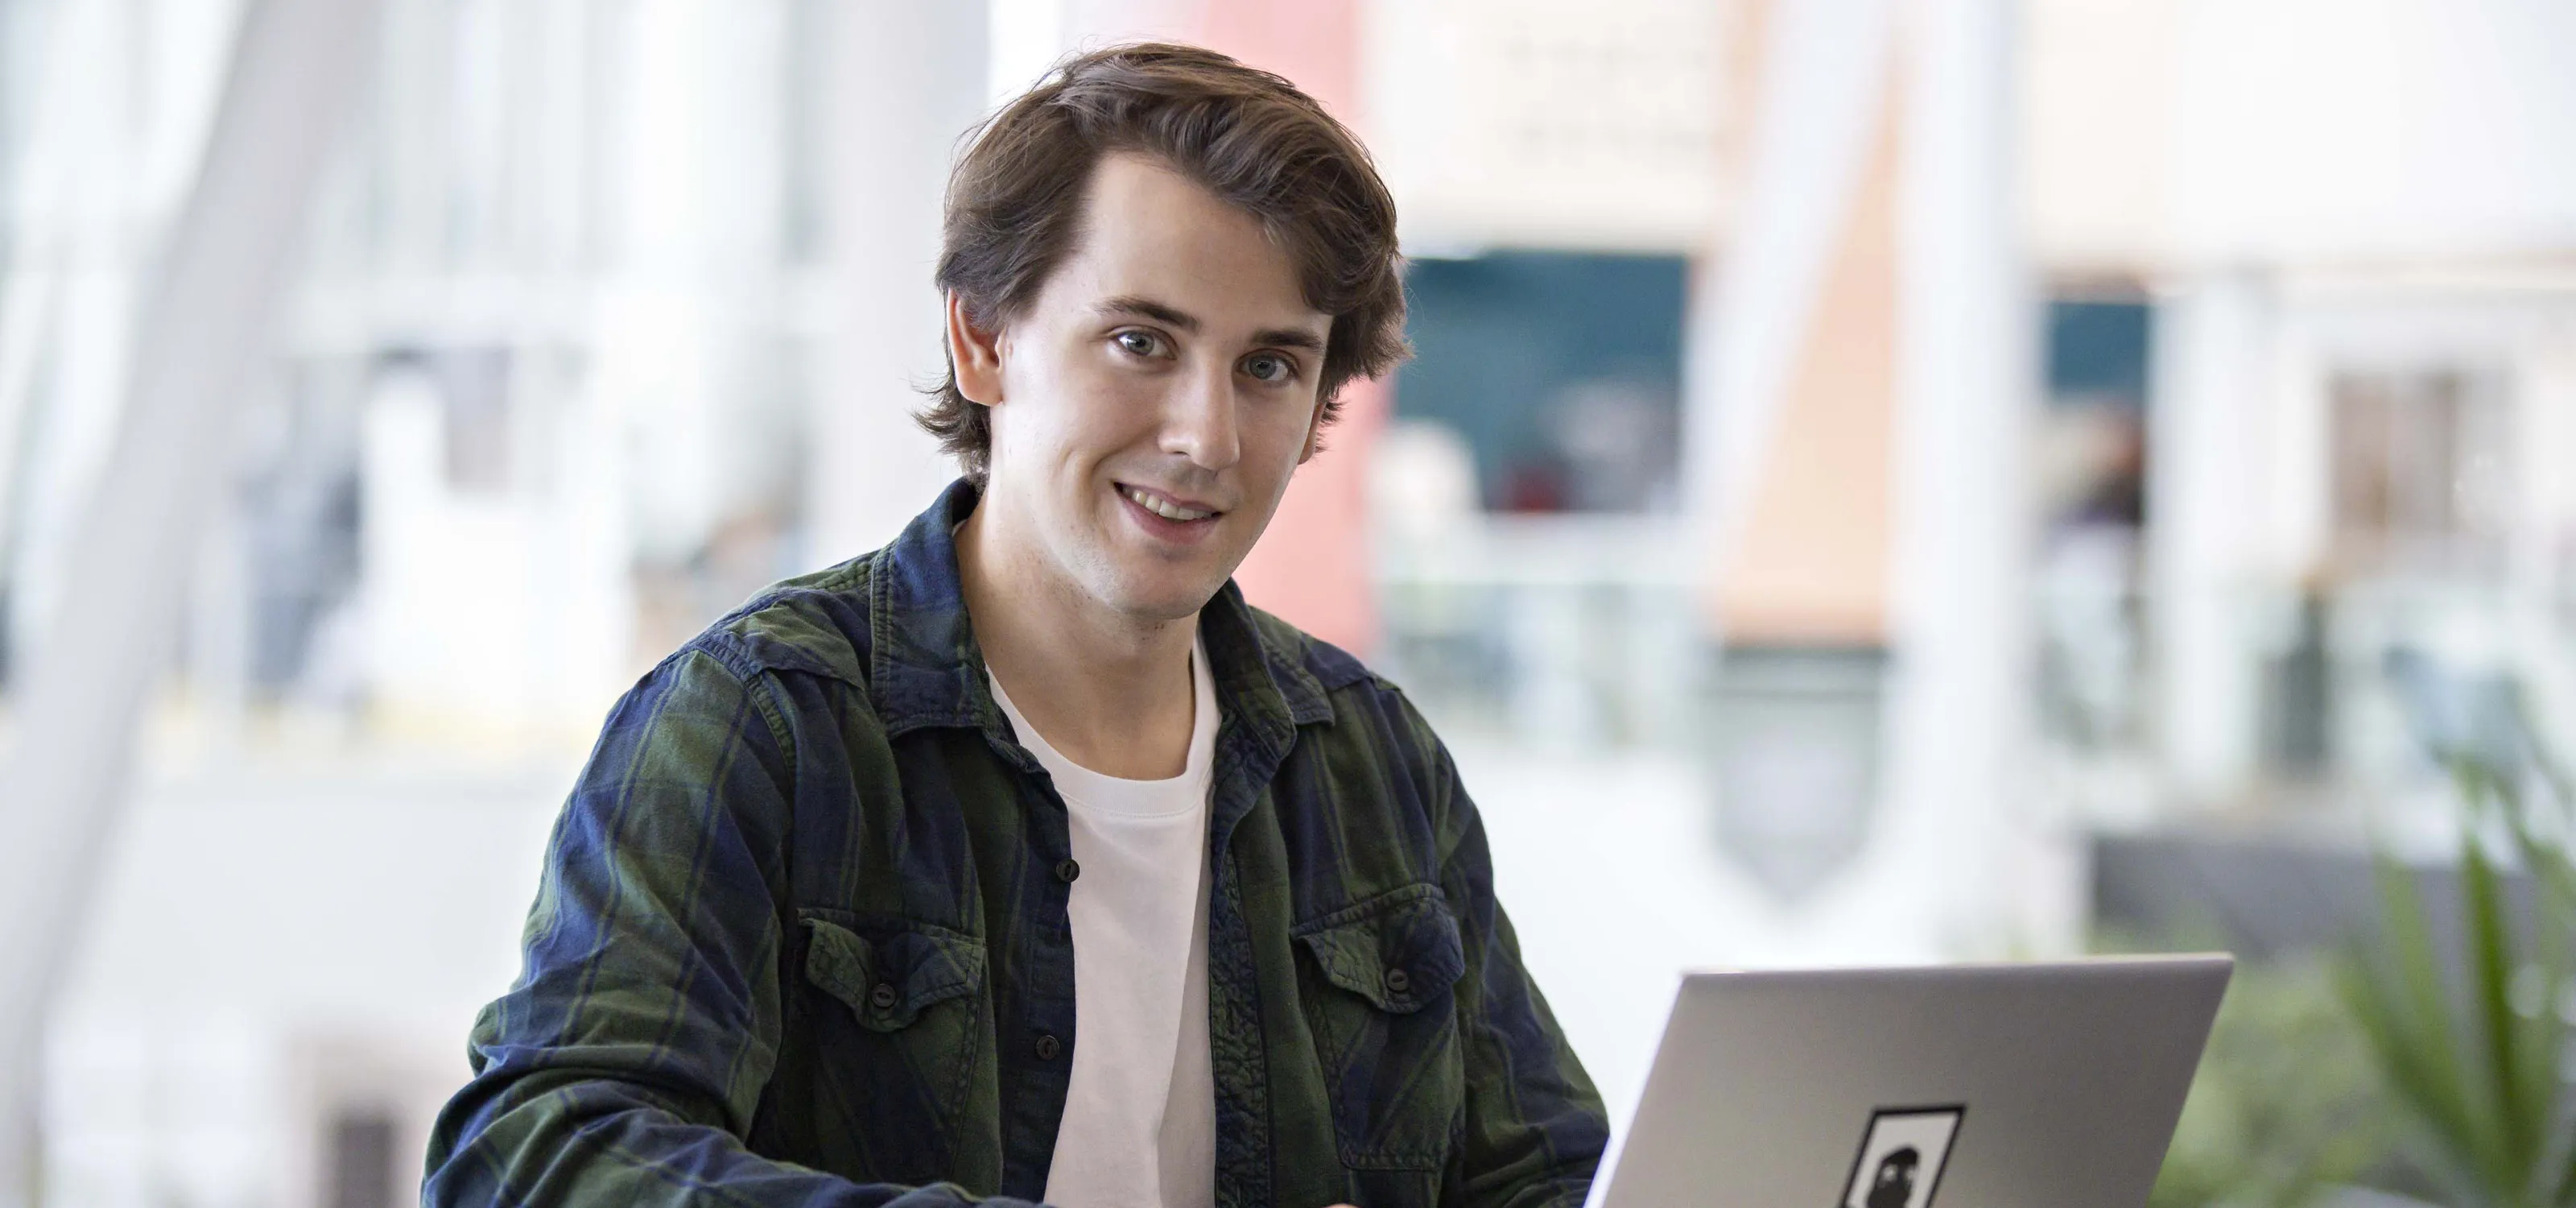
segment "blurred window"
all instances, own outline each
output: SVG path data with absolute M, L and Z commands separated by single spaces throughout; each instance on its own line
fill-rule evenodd
M 2511 497 L 2506 458 L 2507 414 L 2495 375 L 2453 369 L 2346 371 L 2330 379 L 2333 540 L 2338 564 L 2352 572 L 2389 574 L 2484 575 L 2499 568 L 2503 552 L 2506 505 Z
M 2135 408 L 2146 400 L 2153 317 L 2152 306 L 2143 300 L 2057 299 L 2047 304 L 2046 380 L 2051 401 L 2120 400 Z
M 2050 532 L 2105 525 L 2135 529 L 2144 523 L 2145 424 L 2154 310 L 2147 302 L 2059 299 L 2047 303 L 2045 363 L 2048 406 L 2038 434 L 2040 493 Z
M 2044 315 L 2047 406 L 2038 416 L 2033 452 L 2045 538 L 2035 570 L 2035 618 L 2038 624 L 2037 713 L 2044 733 L 2078 751 L 2099 752 L 2124 748 L 2141 740 L 2146 675 L 2138 533 L 2147 521 L 2145 479 L 2154 309 L 2142 296 L 2060 297 L 2047 301 Z
M 1397 411 L 1405 419 L 1441 422 L 1463 435 L 1473 455 L 1481 498 L 1486 509 L 1525 512 L 1663 512 L 1673 509 L 1679 466 L 1679 396 L 1686 262 L 1680 257 L 1512 251 L 1454 260 L 1416 259 L 1408 269 L 1409 328 L 1418 356 L 1401 370 L 1395 391 Z

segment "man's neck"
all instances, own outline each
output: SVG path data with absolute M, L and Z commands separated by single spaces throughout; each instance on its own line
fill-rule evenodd
M 987 665 L 1019 711 L 1059 753 L 1092 772 L 1127 779 L 1163 779 L 1182 774 L 1186 767 L 1196 705 L 1189 665 L 1198 628 L 1195 616 L 1171 621 L 1142 621 L 1103 606 L 1036 553 L 1035 543 L 986 501 L 959 527 L 955 538 L 965 603 Z

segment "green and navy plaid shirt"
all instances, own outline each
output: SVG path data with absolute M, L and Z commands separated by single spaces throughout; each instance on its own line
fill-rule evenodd
M 1073 877 L 1065 806 L 992 699 L 963 601 L 951 533 L 977 499 L 962 481 L 884 550 L 766 591 L 662 662 L 617 704 L 554 830 L 516 984 L 480 1016 L 469 1043 L 473 1076 L 437 1121 L 423 1194 L 428 1204 L 933 1206 L 1042 1197 L 1079 1036 L 1067 891 Z M 1222 1208 L 1579 1205 L 1607 1137 L 1603 1105 L 1528 976 L 1494 891 L 1484 830 L 1447 753 L 1402 694 L 1350 656 L 1248 606 L 1229 583 L 1200 617 L 1221 710 L 1211 807 L 1208 993 L 1216 1108 L 1215 1202 Z

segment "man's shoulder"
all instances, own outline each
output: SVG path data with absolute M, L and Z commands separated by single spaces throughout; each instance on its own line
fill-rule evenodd
M 770 584 L 728 614 L 716 620 L 680 649 L 708 654 L 746 680 L 768 672 L 799 672 L 865 687 L 871 640 L 869 580 L 875 556 L 863 555 L 831 567 Z
M 1350 652 L 1256 608 L 1253 623 L 1280 679 L 1290 678 L 1293 667 L 1319 689 L 1297 728 L 1297 750 L 1281 768 L 1290 778 L 1273 800 L 1281 825 L 1295 833 L 1337 833 L 1341 839 L 1309 849 L 1321 862 L 1297 878 L 1306 888 L 1300 918 L 1335 910 L 1418 883 L 1436 882 L 1474 814 L 1473 803 L 1454 791 L 1449 754 L 1430 724 L 1398 684 Z M 1346 853 L 1376 853 L 1353 865 Z
M 1269 657 L 1308 675 L 1331 711 L 1331 732 L 1346 740 L 1376 742 L 1397 741 L 1412 745 L 1429 745 L 1435 738 L 1400 686 L 1350 652 L 1258 607 L 1248 607 L 1256 632 Z
M 1335 693 L 1358 684 L 1373 690 L 1394 691 L 1394 685 L 1365 665 L 1358 657 L 1272 613 L 1247 603 L 1244 608 L 1266 653 L 1274 659 L 1303 669 L 1325 693 Z

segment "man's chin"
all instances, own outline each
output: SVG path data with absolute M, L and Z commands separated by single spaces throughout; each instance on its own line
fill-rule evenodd
M 1141 621 L 1160 623 L 1182 620 L 1195 616 L 1226 582 L 1220 577 L 1211 582 L 1127 581 L 1110 586 L 1106 601 L 1120 612 Z

